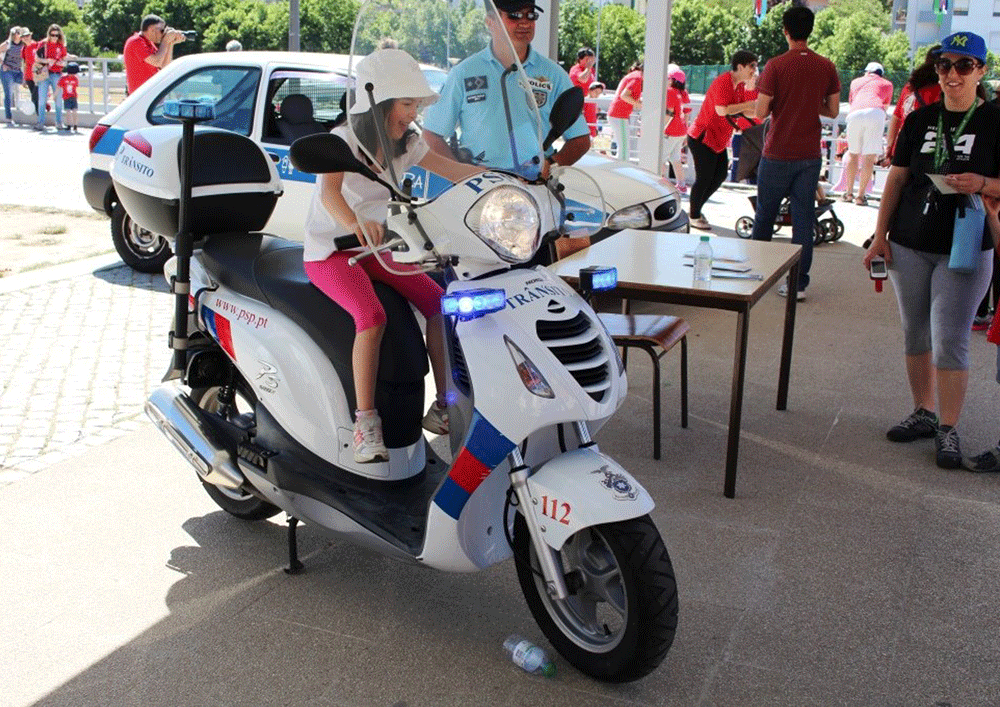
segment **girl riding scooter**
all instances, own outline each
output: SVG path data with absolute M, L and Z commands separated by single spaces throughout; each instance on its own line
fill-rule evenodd
M 353 317 L 356 332 L 352 353 L 353 376 L 357 401 L 354 430 L 354 460 L 359 463 L 387 462 L 390 456 L 383 441 L 381 420 L 373 404 L 380 346 L 386 318 L 371 281 L 382 281 L 400 293 L 420 311 L 427 320 L 427 347 L 438 395 L 422 420 L 423 427 L 434 434 L 448 433 L 444 348 L 442 340 L 441 297 L 444 291 L 426 274 L 401 275 L 384 268 L 378 258 L 365 258 L 353 266 L 347 261 L 359 254 L 354 249 L 338 250 L 334 240 L 354 233 L 362 246 L 377 247 L 384 239 L 383 220 L 391 194 L 386 188 L 358 174 L 338 172 L 320 175 L 310 206 L 305 231 L 304 268 L 309 280 Z M 395 174 L 402 174 L 415 164 L 456 182 L 483 170 L 453 161 L 429 151 L 427 144 L 410 126 L 421 109 L 439 98 L 430 88 L 416 61 L 402 49 L 384 49 L 372 53 L 357 64 L 357 99 L 350 109 L 349 124 L 334 129 L 376 173 L 387 169 L 391 159 Z M 392 154 L 385 156 L 378 142 L 375 120 L 383 119 Z M 394 271 L 412 273 L 418 268 L 394 263 L 388 251 L 380 256 Z M 377 105 L 373 111 L 363 87 L 372 81 Z M 392 85 L 386 85 L 385 76 L 394 78 Z

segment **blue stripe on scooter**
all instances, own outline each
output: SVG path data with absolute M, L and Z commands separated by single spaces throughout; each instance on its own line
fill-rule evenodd
M 462 510 L 471 496 L 471 494 L 463 489 L 453 479 L 447 477 L 435 497 L 435 503 L 449 516 L 458 521 Z
M 516 445 L 503 435 L 477 411 L 475 411 L 469 436 L 464 445 L 474 457 L 491 470 L 501 463 Z
M 434 500 L 446 514 L 457 520 L 471 495 L 493 469 L 503 461 L 515 445 L 503 435 L 477 411 L 474 411 L 473 418 L 465 443 L 457 455 L 449 474 L 435 496 Z

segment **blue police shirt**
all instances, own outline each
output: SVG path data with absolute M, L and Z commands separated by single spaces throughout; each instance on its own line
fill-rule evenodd
M 447 140 L 457 127 L 461 128 L 460 145 L 471 150 L 475 161 L 492 167 L 514 169 L 509 133 L 507 129 L 500 81 L 504 68 L 488 46 L 481 51 L 466 58 L 450 72 L 441 91 L 441 99 L 424 111 L 423 127 Z M 529 48 L 528 58 L 522 62 L 543 121 L 541 138 L 549 131 L 549 117 L 554 100 L 563 92 L 574 87 L 568 75 L 558 64 Z M 538 137 L 529 109 L 524 104 L 516 76 L 510 74 L 506 79 L 518 159 L 522 164 L 540 153 Z M 589 134 L 589 129 L 582 114 L 564 134 L 565 140 Z

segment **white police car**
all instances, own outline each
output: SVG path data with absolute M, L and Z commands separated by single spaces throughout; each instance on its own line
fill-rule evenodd
M 207 124 L 241 133 L 256 141 L 276 163 L 285 188 L 265 231 L 300 241 L 315 176 L 297 171 L 288 160 L 289 145 L 300 136 L 330 129 L 341 112 L 340 101 L 347 85 L 348 57 L 341 55 L 271 51 L 210 53 L 180 57 L 145 83 L 96 125 L 90 137 L 90 167 L 83 176 L 83 190 L 90 206 L 111 216 L 111 233 L 117 252 L 127 264 L 143 272 L 158 272 L 171 254 L 168 242 L 158 234 L 148 232 L 136 225 L 118 202 L 108 172 L 125 132 L 149 126 L 173 123 L 162 115 L 166 100 L 210 98 L 216 101 L 216 118 Z M 599 181 L 609 214 L 608 225 L 611 229 L 636 228 L 677 231 L 688 230 L 688 216 L 681 210 L 679 195 L 669 183 L 632 166 L 590 154 L 577 164 Z M 586 178 L 567 172 L 564 180 L 568 202 L 595 206 L 592 186 Z M 437 67 L 421 66 L 432 88 L 439 90 L 447 74 Z M 439 187 L 424 175 L 415 174 L 416 189 L 429 195 Z

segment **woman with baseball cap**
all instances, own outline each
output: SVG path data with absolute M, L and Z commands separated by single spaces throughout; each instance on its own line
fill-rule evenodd
M 427 347 L 437 388 L 437 398 L 423 419 L 423 426 L 434 434 L 448 433 L 444 350 L 442 341 L 434 334 L 443 331 L 441 316 L 441 287 L 425 274 L 399 275 L 417 268 L 394 263 L 390 252 L 379 254 L 393 272 L 389 272 L 376 257 L 361 258 L 354 267 L 347 262 L 359 253 L 354 249 L 339 250 L 336 241 L 343 236 L 355 235 L 362 246 L 377 247 L 384 239 L 383 222 L 391 195 L 386 188 L 358 174 L 337 172 L 320 175 L 309 208 L 305 231 L 304 268 L 310 281 L 351 315 L 357 328 L 351 357 L 357 405 L 354 438 L 354 458 L 357 463 L 388 461 L 388 452 L 383 441 L 381 420 L 375 408 L 374 396 L 380 346 L 387 317 L 374 291 L 373 281 L 385 282 L 412 303 L 427 318 Z M 416 164 L 455 182 L 482 171 L 481 168 L 458 163 L 430 151 L 425 141 L 411 126 L 421 109 L 437 100 L 416 60 L 400 49 L 381 49 L 369 55 L 357 63 L 357 89 L 347 122 L 331 131 L 345 140 L 357 157 L 377 172 L 387 172 L 390 165 L 399 177 Z M 388 142 L 388 155 L 383 152 L 377 136 L 378 121 L 382 122 Z M 364 87 L 373 86 L 374 110 Z
M 971 32 L 956 32 L 943 39 L 935 64 L 943 100 L 918 109 L 908 116 L 900 131 L 881 202 L 874 238 L 863 260 L 867 269 L 875 256 L 885 257 L 896 294 L 904 333 L 906 367 L 915 410 L 886 434 L 892 442 L 908 442 L 933 436 L 936 441 L 936 464 L 943 468 L 958 468 L 963 462 L 956 426 L 963 406 L 968 379 L 968 346 L 973 318 L 990 282 L 993 264 L 992 239 L 987 236 L 983 219 L 975 225 L 972 193 L 995 199 L 1000 193 L 1000 106 L 986 101 L 981 82 L 986 73 L 987 52 L 983 38 Z M 955 231 L 970 234 L 976 243 L 971 267 L 950 264 Z M 928 175 L 944 175 L 940 191 Z

